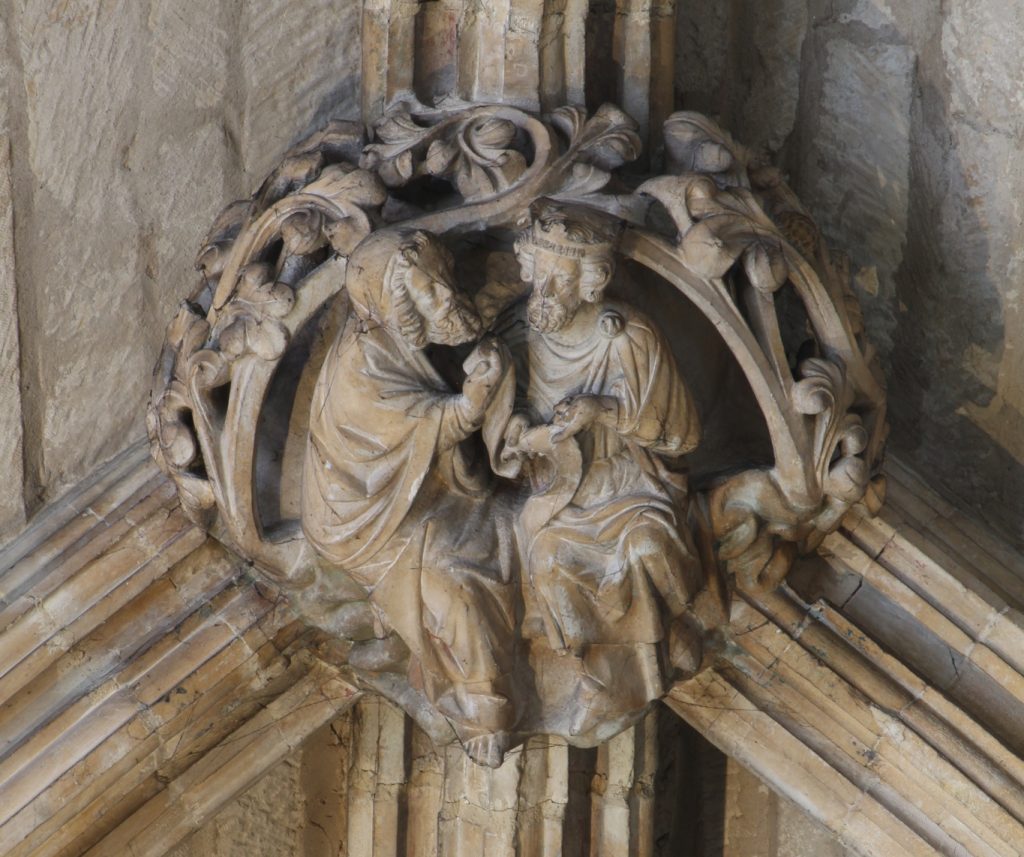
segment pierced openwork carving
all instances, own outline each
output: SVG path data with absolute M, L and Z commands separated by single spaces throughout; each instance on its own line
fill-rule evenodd
M 564 107 L 543 120 L 508 107 L 464 107 L 450 112 L 400 104 L 376 126 L 372 143 L 355 124 L 335 122 L 290 152 L 251 200 L 230 205 L 215 222 L 197 258 L 202 284 L 173 320 L 157 370 L 148 423 L 155 457 L 179 487 L 182 504 L 192 518 L 253 562 L 256 573 L 288 594 L 299 613 L 322 633 L 321 654 L 349 668 L 355 680 L 399 702 L 438 742 L 457 738 L 480 764 L 498 765 L 507 749 L 532 733 L 560 734 L 579 745 L 594 745 L 631 724 L 673 684 L 709 664 L 704 642 L 726 619 L 732 593 L 776 588 L 798 553 L 813 550 L 855 502 L 880 503 L 879 461 L 885 434 L 884 394 L 848 283 L 848 274 L 781 177 L 702 115 L 677 112 L 664 126 L 669 172 L 645 179 L 620 169 L 640 154 L 635 123 L 610 104 L 588 117 L 580 108 Z

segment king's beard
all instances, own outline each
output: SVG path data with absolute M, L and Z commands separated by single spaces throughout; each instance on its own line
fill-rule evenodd
M 552 333 L 562 329 L 572 321 L 578 310 L 581 302 L 579 296 L 565 297 L 544 296 L 535 291 L 530 294 L 527 305 L 527 320 L 530 327 L 539 333 Z

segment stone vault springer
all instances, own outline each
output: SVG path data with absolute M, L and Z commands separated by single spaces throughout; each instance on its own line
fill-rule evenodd
M 256 575 L 286 593 L 305 620 L 322 632 L 318 654 L 403 707 L 439 744 L 458 739 L 476 762 L 497 767 L 508 749 L 533 734 L 558 734 L 583 747 L 602 742 L 633 723 L 675 683 L 707 667 L 735 589 L 762 592 L 780 585 L 797 554 L 814 550 L 855 502 L 876 510 L 885 488 L 878 472 L 886 431 L 884 390 L 841 257 L 834 255 L 780 174 L 699 113 L 676 112 L 664 124 L 667 173 L 651 177 L 637 171 L 640 143 L 633 120 L 612 104 L 589 116 L 572 106 L 539 118 L 513 108 L 450 103 L 442 109 L 399 103 L 374 127 L 372 143 L 357 123 L 335 122 L 291 150 L 252 198 L 225 208 L 198 253 L 201 285 L 173 319 L 156 371 L 148 421 L 153 455 L 174 481 L 189 516 L 252 563 Z

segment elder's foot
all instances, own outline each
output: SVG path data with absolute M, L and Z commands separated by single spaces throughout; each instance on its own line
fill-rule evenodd
M 579 735 L 587 731 L 599 722 L 601 718 L 601 712 L 595 710 L 595 702 L 602 691 L 606 690 L 605 685 L 585 672 L 579 676 L 577 689 L 573 702 L 576 713 L 570 726 L 569 733 L 574 736 Z
M 479 765 L 494 768 L 500 767 L 509 744 L 509 735 L 506 731 L 481 735 L 465 740 L 464 745 L 465 750 L 471 759 Z
M 409 656 L 408 648 L 396 634 L 392 634 L 382 639 L 374 639 L 356 643 L 349 654 L 348 659 L 349 665 L 355 668 L 375 672 L 399 671 L 403 668 Z
M 680 617 L 671 626 L 669 634 L 669 653 L 671 662 L 676 671 L 675 680 L 684 680 L 693 677 L 700 669 L 703 656 L 703 638 L 699 630 L 690 623 L 686 621 L 685 617 Z

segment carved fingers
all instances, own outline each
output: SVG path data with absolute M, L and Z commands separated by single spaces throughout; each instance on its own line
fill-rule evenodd
M 463 367 L 467 374 L 463 387 L 463 393 L 478 418 L 482 416 L 483 410 L 487 407 L 492 394 L 506 371 L 510 358 L 507 348 L 503 343 L 492 337 L 485 337 L 476 347 L 464 363 Z
M 516 414 L 511 418 L 506 431 L 505 446 L 502 452 L 502 457 L 506 460 L 511 460 L 527 458 L 531 459 L 536 457 L 540 452 L 531 444 L 532 435 L 530 431 L 530 424 L 528 418 L 521 414 Z
M 505 434 L 505 444 L 507 449 L 515 449 L 519 447 L 524 432 L 529 426 L 529 420 L 524 414 L 514 414 L 510 419 Z
M 528 459 L 532 460 L 550 454 L 554 434 L 549 425 L 531 426 L 528 418 L 523 414 L 515 414 L 511 418 L 506 429 L 504 447 L 501 454 L 504 461 Z
M 467 361 L 470 365 L 466 373 L 484 382 L 494 384 L 498 382 L 503 375 L 510 359 L 508 350 L 504 343 L 493 337 L 486 337 L 477 344 Z
M 558 428 L 552 434 L 551 439 L 556 442 L 575 435 L 588 428 L 596 422 L 608 422 L 615 410 L 615 404 L 611 397 L 582 394 L 565 398 L 555 406 L 553 422 Z

